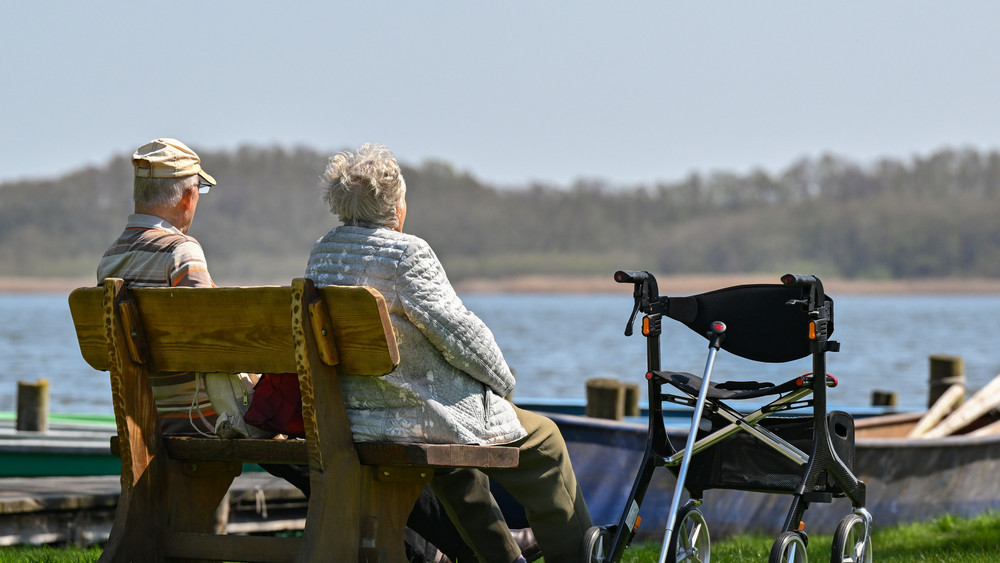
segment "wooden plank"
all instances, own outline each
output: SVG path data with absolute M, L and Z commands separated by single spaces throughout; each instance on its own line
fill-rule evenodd
M 307 306 L 322 297 L 310 279 L 298 278 L 292 281 L 291 292 L 292 331 L 302 405 L 303 420 L 309 456 L 310 480 L 310 500 L 303 537 L 303 547 L 299 554 L 299 561 L 341 560 L 357 561 L 361 538 L 362 468 L 358 460 L 338 378 L 338 368 L 323 363 L 316 348 L 312 322 L 308 321 Z M 339 359 L 344 360 L 343 335 L 335 334 L 332 340 L 337 347 Z M 331 304 L 327 309 L 335 315 L 343 303 Z
M 334 339 L 334 333 L 328 308 L 324 299 L 317 299 L 308 304 L 308 314 L 311 324 L 317 351 L 322 361 L 329 366 L 336 366 L 340 363 L 337 351 L 337 344 Z
M 258 463 L 284 463 L 304 465 L 308 463 L 308 455 L 305 440 L 250 439 L 230 439 L 169 436 L 164 438 L 168 455 L 173 459 L 189 461 L 242 461 Z
M 107 342 L 105 338 L 102 303 L 104 290 L 100 286 L 75 289 L 70 295 L 68 299 L 82 355 L 85 361 L 95 369 L 103 371 L 108 371 L 108 355 Z
M 213 371 L 237 372 L 242 371 L 286 373 L 295 372 L 294 359 L 290 357 L 291 344 L 288 287 L 228 287 L 224 288 L 137 288 L 130 291 L 142 309 L 150 308 L 149 314 L 161 319 L 157 327 L 144 327 L 146 337 L 155 341 L 146 344 L 155 351 L 151 368 L 160 371 L 189 371 L 192 358 L 188 354 L 206 357 L 216 363 Z M 331 286 L 320 289 L 330 306 L 335 340 L 341 344 L 341 371 L 357 375 L 380 375 L 390 372 L 398 363 L 398 353 L 384 300 L 381 295 L 368 288 Z M 75 289 L 68 298 L 83 358 L 95 369 L 108 370 L 108 364 L 101 305 L 102 289 L 97 287 Z M 235 351 L 227 341 L 242 341 L 247 345 Z
M 907 437 L 914 438 L 923 436 L 941 421 L 951 412 L 964 400 L 965 388 L 963 384 L 954 384 L 941 394 L 924 416 L 920 419 L 916 425 L 907 435 Z
M 142 315 L 143 331 L 150 354 L 149 367 L 151 371 L 196 371 L 293 373 L 297 368 L 293 354 L 290 307 L 290 287 L 224 287 L 220 288 L 137 288 L 128 290 Z M 357 375 L 383 375 L 392 371 L 398 363 L 398 353 L 384 301 L 380 294 L 369 288 L 332 286 L 321 289 L 327 301 L 342 373 Z M 91 366 L 101 370 L 108 370 L 106 343 L 100 315 L 100 288 L 81 288 L 72 293 L 69 300 L 83 356 Z
M 390 442 L 360 442 L 355 444 L 362 464 L 380 466 L 407 466 L 512 468 L 518 465 L 519 453 L 517 447 L 443 444 L 394 443 Z
M 301 538 L 246 536 L 166 532 L 165 556 L 188 559 L 204 559 L 258 562 L 288 562 L 295 561 L 302 542 Z
M 214 368 L 200 371 L 241 372 L 246 371 L 287 373 L 296 371 L 291 349 L 290 299 L 288 288 L 256 287 L 250 288 L 137 288 L 128 291 L 137 304 L 144 323 L 142 329 L 151 353 L 150 369 L 154 371 L 191 371 L 190 364 L 205 362 Z M 102 288 L 80 288 L 70 293 L 69 302 L 83 358 L 96 370 L 109 370 L 101 300 L 103 292 Z M 150 318 L 156 319 L 156 326 L 150 326 Z
M 399 363 L 398 350 L 384 297 L 375 290 L 367 287 L 327 286 L 318 289 L 326 302 L 330 314 L 339 356 L 338 373 L 354 375 L 384 375 L 393 371 Z
M 139 305 L 150 354 L 150 371 L 194 371 L 235 373 L 247 371 L 287 373 L 296 371 L 292 350 L 289 289 L 276 287 L 254 287 L 250 288 L 142 288 L 129 291 Z
M 473 467 L 490 468 L 512 468 L 517 466 L 519 457 L 518 448 L 505 446 L 489 446 L 379 442 L 355 443 L 361 464 L 377 466 Z M 168 455 L 173 459 L 189 461 L 244 461 L 260 463 L 279 463 L 308 464 L 308 454 L 305 440 L 233 439 L 203 438 L 180 436 L 169 436 L 164 438 Z M 111 452 L 118 456 L 118 436 L 111 437 Z
M 973 397 L 953 411 L 938 424 L 924 434 L 923 438 L 939 438 L 951 435 L 961 430 L 980 417 L 1000 404 L 1000 376 L 998 376 L 972 396 Z

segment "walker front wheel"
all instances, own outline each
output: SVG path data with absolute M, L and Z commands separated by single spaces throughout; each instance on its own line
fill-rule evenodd
M 615 527 L 595 526 L 588 529 L 584 536 L 584 541 L 585 551 L 583 563 L 610 563 L 607 558 L 611 556 L 611 549 L 614 538 Z
M 786 531 L 779 535 L 772 547 L 769 558 L 769 563 L 807 563 L 808 559 L 806 551 L 806 544 L 803 538 L 799 533 L 791 531 Z
M 702 512 L 694 504 L 689 504 L 680 509 L 678 513 L 676 528 L 671 535 L 667 559 L 668 563 L 708 563 L 710 559 L 710 537 L 708 527 Z
M 851 514 L 843 518 L 837 526 L 833 539 L 831 563 L 871 563 L 873 559 L 871 540 L 865 541 L 866 533 L 864 520 L 858 514 Z

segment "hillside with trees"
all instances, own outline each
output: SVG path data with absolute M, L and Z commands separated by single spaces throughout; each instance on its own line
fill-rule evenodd
M 948 149 L 906 161 L 889 159 L 864 165 L 830 155 L 801 159 L 778 173 L 756 170 L 743 175 L 727 172 L 693 174 L 682 181 L 627 187 L 583 179 L 568 187 L 537 185 L 499 189 L 439 161 L 403 166 L 408 188 L 407 231 L 429 240 L 454 280 L 531 274 L 606 275 L 620 268 L 644 269 L 663 274 L 808 272 L 830 277 L 877 279 L 944 277 L 1000 278 L 1000 153 Z M 229 152 L 201 152 L 206 167 L 221 183 L 201 201 L 191 233 L 202 242 L 218 284 L 283 283 L 302 272 L 311 244 L 336 223 L 320 199 L 318 181 L 328 156 L 308 149 L 245 147 Z M 90 276 L 104 248 L 120 231 L 131 208 L 131 165 L 126 154 L 102 166 L 85 168 L 60 178 L 0 183 L 0 276 Z

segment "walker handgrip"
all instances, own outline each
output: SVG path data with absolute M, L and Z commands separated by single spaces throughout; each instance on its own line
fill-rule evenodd
M 816 276 L 810 275 L 806 275 L 786 274 L 781 277 L 781 281 L 784 285 L 795 286 L 809 286 L 817 284 L 819 280 Z
M 619 270 L 614 275 L 614 280 L 618 283 L 642 283 L 649 277 L 649 273 L 645 271 L 633 271 Z
M 715 321 L 710 324 L 709 329 L 706 334 L 706 336 L 709 340 L 709 346 L 717 350 L 721 347 L 722 340 L 724 339 L 727 327 L 722 321 Z

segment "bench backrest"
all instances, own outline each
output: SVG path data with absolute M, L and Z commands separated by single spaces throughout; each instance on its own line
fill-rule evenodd
M 134 319 L 137 336 L 142 335 L 144 342 L 134 341 L 131 333 L 124 335 L 135 344 L 135 352 L 150 371 L 192 371 L 293 373 L 297 371 L 292 326 L 292 287 L 142 288 L 129 289 L 116 305 L 123 320 Z M 342 374 L 379 376 L 391 372 L 398 363 L 398 353 L 385 304 L 381 294 L 371 288 L 331 286 L 315 289 L 323 304 L 305 303 L 306 313 L 314 312 L 311 321 L 314 327 L 327 326 L 328 334 L 317 331 L 318 348 L 324 342 L 335 350 L 339 360 L 338 371 Z M 108 313 L 105 287 L 79 288 L 70 294 L 69 302 L 83 358 L 95 369 L 106 371 L 110 368 L 105 321 Z M 310 305 L 323 311 L 308 311 Z

